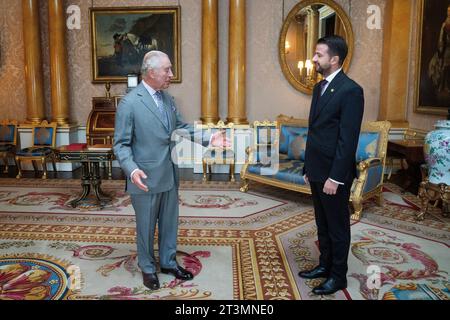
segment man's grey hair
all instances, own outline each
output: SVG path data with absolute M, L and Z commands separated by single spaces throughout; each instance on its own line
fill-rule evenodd
M 141 72 L 142 76 L 145 76 L 149 70 L 157 69 L 161 67 L 162 63 L 161 62 L 163 57 L 168 57 L 166 53 L 159 51 L 154 50 L 149 52 L 144 56 L 143 63 L 141 68 Z

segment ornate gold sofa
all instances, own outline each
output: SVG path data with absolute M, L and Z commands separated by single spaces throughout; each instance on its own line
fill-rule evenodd
M 247 192 L 250 180 L 308 194 L 311 194 L 310 186 L 306 185 L 302 175 L 306 142 L 308 129 L 308 121 L 280 115 L 275 122 L 255 122 L 254 127 L 254 137 L 253 146 L 247 149 L 248 159 L 241 171 L 241 192 Z M 362 204 L 366 199 L 377 197 L 379 206 L 382 204 L 382 189 L 389 131 L 391 126 L 389 121 L 363 122 L 357 152 L 357 177 L 353 183 L 351 191 L 351 200 L 354 210 L 351 219 L 360 220 L 363 208 Z

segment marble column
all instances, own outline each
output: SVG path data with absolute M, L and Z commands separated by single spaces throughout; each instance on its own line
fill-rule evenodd
M 246 94 L 246 7 L 245 9 L 246 1 L 244 0 L 230 0 L 229 35 L 229 71 L 228 94 L 228 116 L 227 121 L 236 124 L 248 124 L 246 112 L 246 106 L 245 102 Z
M 40 36 L 39 11 L 39 0 L 22 0 L 23 22 L 23 34 L 25 61 L 25 75 L 27 102 L 27 122 L 34 124 L 40 123 L 45 117 L 44 91 L 43 84 L 43 75 L 41 49 Z
M 383 49 L 381 78 L 381 91 L 379 115 L 378 120 L 388 120 L 392 123 L 392 127 L 403 128 L 409 126 L 407 119 L 407 101 L 409 86 L 407 79 L 409 73 L 410 45 L 412 1 L 407 0 L 386 1 L 385 15 Z
M 66 24 L 64 6 L 64 0 L 49 0 L 49 31 L 50 41 L 49 45 L 50 49 L 51 90 L 52 114 L 52 121 L 56 121 L 61 126 L 67 126 L 69 121 L 69 91 L 67 59 L 67 52 L 65 36 Z
M 219 119 L 218 102 L 218 0 L 202 0 L 202 74 L 201 97 L 201 121 L 204 123 L 217 123 Z

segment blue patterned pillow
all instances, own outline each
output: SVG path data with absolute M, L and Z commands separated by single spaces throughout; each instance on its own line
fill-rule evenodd
M 289 136 L 288 157 L 287 159 L 292 160 L 299 160 L 304 161 L 305 159 L 305 153 L 307 137 L 307 133 L 306 133 L 294 136 L 293 135 Z
M 356 156 L 356 161 L 358 162 L 372 157 L 376 157 L 377 155 L 379 137 L 379 133 L 373 132 L 362 132 L 360 135 L 358 145 Z
M 280 134 L 280 138 L 279 151 L 281 153 L 288 154 L 290 141 L 289 138 L 291 136 L 295 136 L 307 134 L 309 128 L 305 127 L 285 126 L 281 126 Z

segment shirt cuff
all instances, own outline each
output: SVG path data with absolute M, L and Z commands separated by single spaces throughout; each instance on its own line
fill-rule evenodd
M 137 169 L 139 168 L 135 169 L 131 172 L 130 176 L 130 180 L 132 180 L 132 177 L 134 173 L 138 170 L 140 169 Z
M 330 178 L 329 179 L 329 180 L 335 183 L 340 185 L 344 185 L 344 183 L 336 181 Z

